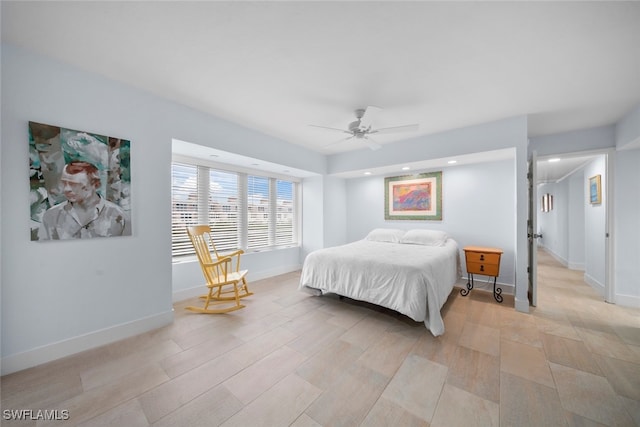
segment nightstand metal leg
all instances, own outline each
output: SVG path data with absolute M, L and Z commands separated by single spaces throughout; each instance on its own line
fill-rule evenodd
M 463 296 L 467 296 L 474 285 L 473 280 L 473 275 L 470 273 L 468 273 L 468 281 L 466 290 L 465 288 L 464 288 L 460 290 L 461 295 Z
M 497 277 L 494 277 L 493 292 L 495 300 L 499 303 L 502 303 L 503 301 L 503 297 L 501 296 L 502 290 L 502 289 L 498 287 L 497 289 L 496 284 Z

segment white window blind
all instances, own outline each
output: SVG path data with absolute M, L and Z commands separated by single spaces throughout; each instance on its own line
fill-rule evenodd
M 248 223 L 247 248 L 252 249 L 265 248 L 271 246 L 269 235 L 271 217 L 270 188 L 269 177 L 251 176 L 247 176 L 247 195 Z
M 295 198 L 294 183 L 289 181 L 280 180 L 276 180 L 276 190 L 277 194 L 276 199 L 277 210 L 276 215 L 275 240 L 275 245 L 288 245 L 294 243 L 294 220 Z
M 173 256 L 186 255 L 194 252 L 186 231 L 186 226 L 191 225 L 199 224 L 198 211 L 198 170 L 197 166 L 177 163 L 172 163 L 172 226 L 171 230 L 172 236 L 172 252 Z
M 186 225 L 209 224 L 217 249 L 221 251 L 240 249 L 251 251 L 268 249 L 280 246 L 298 245 L 297 229 L 298 223 L 295 198 L 298 190 L 296 182 L 270 177 L 216 169 L 209 166 L 192 164 L 183 161 L 172 163 L 172 256 L 177 256 L 193 254 L 193 249 L 186 232 Z
M 212 230 L 217 250 L 234 250 L 240 247 L 240 239 L 238 189 L 238 178 L 237 174 L 218 170 L 209 170 L 209 214 L 208 223 Z

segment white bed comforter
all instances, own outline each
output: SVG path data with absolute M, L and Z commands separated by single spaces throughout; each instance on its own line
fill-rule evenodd
M 409 244 L 391 243 L 362 240 L 341 246 L 317 250 L 309 254 L 304 261 L 299 288 L 317 295 L 332 293 L 382 306 L 404 314 L 416 321 L 422 321 L 435 337 L 444 333 L 444 323 L 440 312 L 460 274 L 458 246 L 454 240 L 448 239 L 443 247 Z

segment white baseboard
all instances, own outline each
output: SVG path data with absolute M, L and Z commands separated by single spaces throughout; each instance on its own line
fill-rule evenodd
M 564 258 L 548 248 L 543 246 L 542 249 L 550 255 L 556 260 L 564 266 L 572 270 L 583 271 L 585 270 L 585 266 L 583 262 L 577 262 L 569 261 Z
M 640 308 L 640 297 L 636 296 L 628 295 L 615 294 L 615 303 L 618 305 L 633 308 Z
M 173 322 L 173 310 L 165 312 L 82 335 L 39 347 L 23 352 L 3 357 L 1 363 L 1 374 L 5 375 L 55 360 L 67 356 L 117 341 L 168 325 Z
M 568 263 L 569 264 L 566 259 L 556 253 L 547 247 L 543 247 L 544 250 L 555 259 L 564 266 L 567 267 L 568 267 Z
M 482 290 L 493 293 L 493 283 L 492 278 L 490 283 L 486 282 L 486 280 L 478 280 L 477 277 L 474 281 L 474 289 Z M 509 284 L 497 282 L 495 287 L 502 289 L 502 294 L 510 295 L 514 295 L 515 287 L 513 284 Z M 466 287 L 467 280 L 465 277 L 463 285 L 461 284 L 462 287 Z
M 569 269 L 579 271 L 585 271 L 585 264 L 583 263 L 569 262 L 568 267 Z
M 206 287 L 204 283 L 187 289 L 183 289 L 178 291 L 173 292 L 172 296 L 172 300 L 174 303 L 188 299 L 197 297 L 201 295 L 204 295 L 207 291 Z
M 493 282 L 492 278 L 488 283 L 484 276 L 480 276 L 484 278 L 480 280 L 474 280 L 474 287 L 472 291 L 477 290 L 484 292 L 493 293 Z M 515 285 L 501 282 L 497 282 L 495 287 L 501 288 L 503 295 L 515 295 Z M 527 313 L 529 312 L 529 301 L 525 300 L 524 302 L 520 301 L 515 296 L 515 310 Z M 455 286 L 465 289 L 468 282 L 468 277 L 465 275 L 458 279 Z
M 301 269 L 302 265 L 293 265 L 289 266 L 283 266 L 268 270 L 264 270 L 256 273 L 248 272 L 247 279 L 249 282 L 261 280 L 296 271 Z M 189 288 L 173 292 L 172 298 L 173 302 L 177 302 L 196 297 L 205 293 L 206 288 L 203 280 L 202 284 Z
M 519 299 L 516 295 L 515 300 L 515 309 L 520 312 L 527 313 L 529 312 L 529 308 L 530 304 L 528 299 Z
M 587 273 L 584 274 L 584 279 L 585 283 L 589 284 L 599 295 L 604 296 L 605 292 L 605 286 Z
M 303 267 L 301 266 L 303 265 L 297 264 L 296 265 L 282 266 L 268 270 L 264 270 L 254 273 L 253 274 L 250 270 L 247 276 L 247 280 L 256 281 L 265 279 L 280 275 L 285 274 L 299 270 Z

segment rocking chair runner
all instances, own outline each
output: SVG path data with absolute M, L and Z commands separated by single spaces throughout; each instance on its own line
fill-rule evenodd
M 239 250 L 229 253 L 217 253 L 211 234 L 211 228 L 207 225 L 187 226 L 187 232 L 194 248 L 207 283 L 208 293 L 199 297 L 204 300 L 204 307 L 189 306 L 185 309 L 201 313 L 225 313 L 246 307 L 240 303 L 240 299 L 254 294 L 248 290 L 246 279 L 247 270 L 240 270 L 240 257 L 245 251 Z M 234 269 L 233 262 L 233 257 L 237 257 Z M 220 308 L 208 308 L 211 306 L 220 306 Z M 215 257 L 214 261 L 211 255 L 212 250 Z

